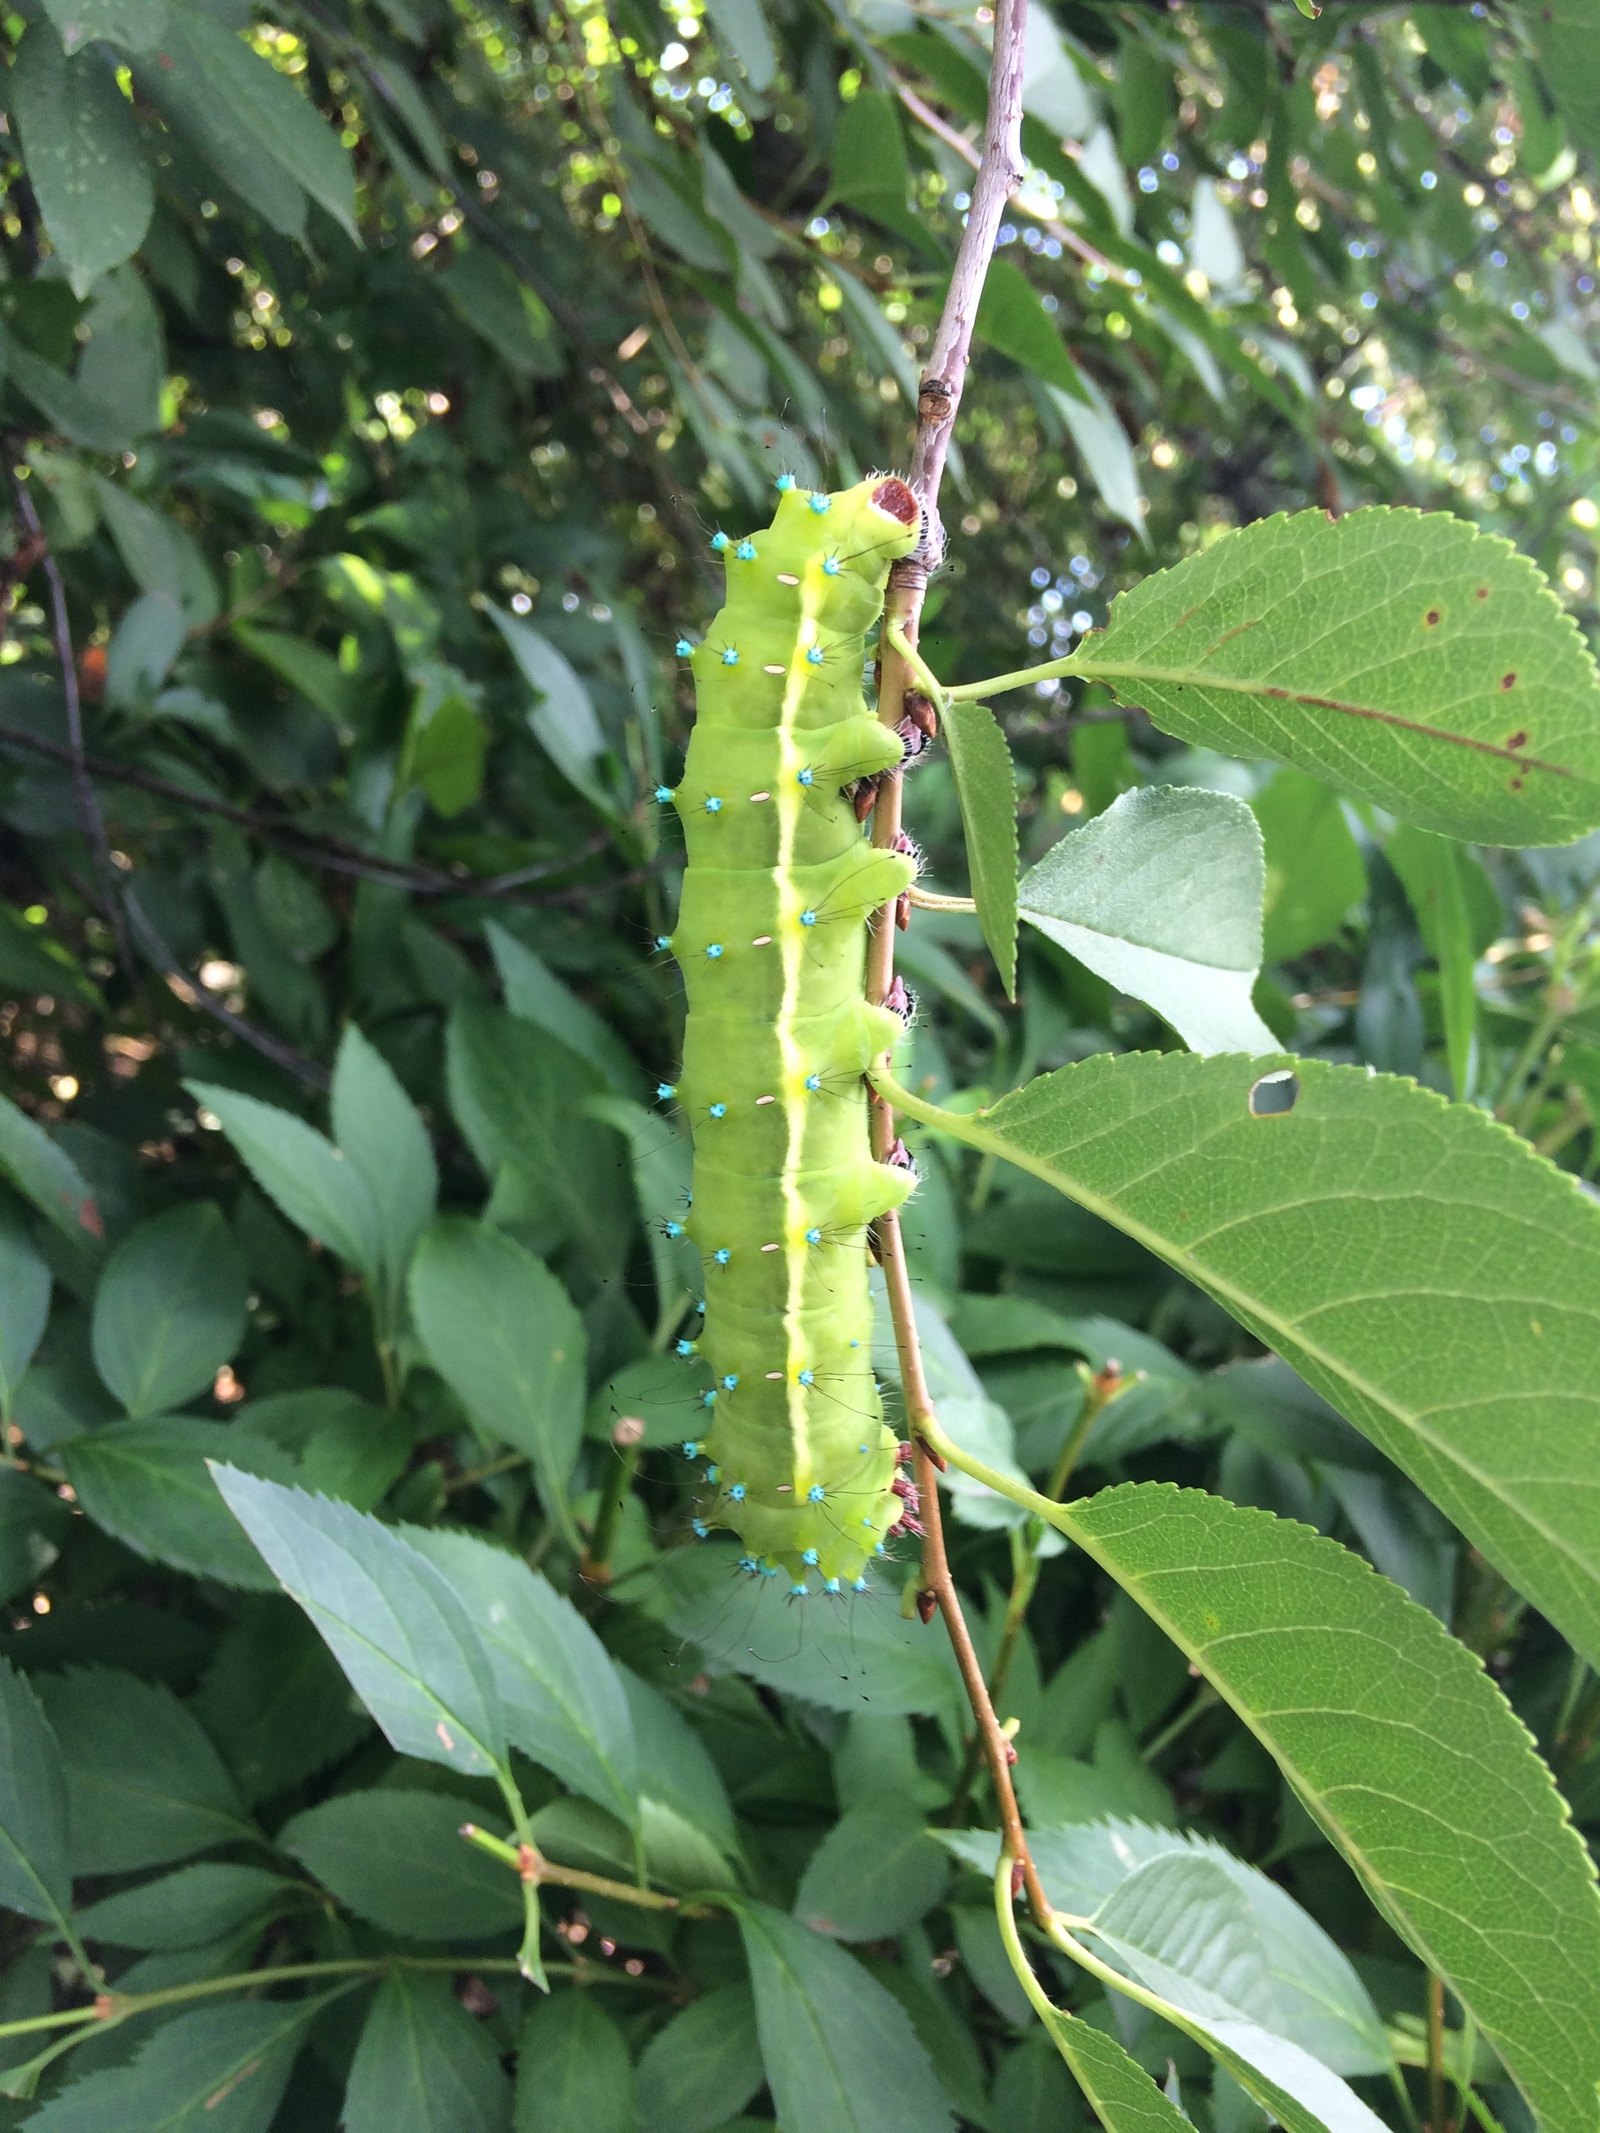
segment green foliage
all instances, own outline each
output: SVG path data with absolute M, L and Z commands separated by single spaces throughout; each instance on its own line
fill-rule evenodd
M 1020 180 L 982 298 L 920 647 L 956 692 L 902 799 L 939 901 L 895 940 L 918 1009 L 894 1065 L 920 1186 L 904 1217 L 923 1350 L 944 1430 L 996 1485 L 949 1467 L 945 1538 L 1065 1939 L 1016 1916 L 948 1638 L 916 1619 L 916 1544 L 897 1535 L 856 1600 L 796 1602 L 693 1533 L 697 1488 L 676 1447 L 702 1433 L 688 1132 L 650 1097 L 681 1060 L 678 827 L 650 795 L 678 781 L 693 708 L 677 640 L 702 641 L 721 577 L 705 538 L 763 526 L 777 475 L 828 491 L 907 460 L 909 419 L 967 210 L 991 30 L 971 15 L 713 0 L 701 11 L 199 6 L 198 0 L 47 0 L 10 21 L 0 298 L 4 415 L 0 1192 L 0 2029 L 6 2124 L 308 2133 L 414 2127 L 639 2133 L 1106 2126 L 1119 2133 L 1295 2128 L 1590 2125 L 1600 2056 L 1591 1842 L 1600 1823 L 1590 1181 L 1600 1160 L 1596 803 L 1596 76 L 1589 6 L 1151 12 L 1033 1 Z M 898 1426 L 901 1369 L 883 1316 L 872 1359 Z

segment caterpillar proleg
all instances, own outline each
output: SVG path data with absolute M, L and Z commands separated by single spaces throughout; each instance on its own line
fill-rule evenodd
M 694 1132 L 693 1203 L 687 1226 L 706 1271 L 706 1313 L 696 1347 L 711 1367 L 710 1407 L 692 1454 L 708 1461 L 698 1520 L 739 1532 L 750 1570 L 788 1572 L 797 1595 L 817 1572 L 825 1592 L 854 1582 L 904 1507 L 892 1488 L 897 1454 L 872 1375 L 867 1226 L 909 1194 L 913 1175 L 872 1159 L 863 1068 L 901 1033 L 895 1016 L 863 999 L 867 918 L 910 884 L 916 860 L 868 844 L 845 790 L 900 761 L 903 741 L 871 715 L 861 691 L 866 632 L 881 614 L 890 563 L 915 547 L 922 515 L 913 491 L 897 478 L 878 476 L 832 496 L 785 488 L 771 528 L 728 547 L 726 604 L 692 655 L 698 716 L 675 800 L 689 857 L 671 949 L 684 973 L 689 1011 L 682 1071 L 672 1089 Z

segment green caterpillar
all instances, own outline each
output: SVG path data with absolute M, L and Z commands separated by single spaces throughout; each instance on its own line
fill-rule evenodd
M 894 1486 L 898 1453 L 872 1377 L 868 1226 L 912 1190 L 911 1171 L 873 1160 L 863 1069 L 901 1034 L 896 1014 L 863 999 L 867 917 L 910 885 L 915 860 L 868 844 L 845 789 L 900 762 L 904 744 L 869 712 L 861 693 L 866 631 L 881 615 L 890 563 L 915 547 L 922 519 L 916 495 L 899 479 L 877 476 L 839 494 L 804 493 L 786 476 L 772 527 L 737 544 L 715 537 L 727 561 L 727 601 L 700 647 L 679 644 L 695 673 L 698 719 L 675 793 L 689 857 L 672 949 L 684 974 L 689 1010 L 681 1078 L 659 1092 L 683 1105 L 694 1135 L 693 1197 L 686 1224 L 707 1275 L 704 1330 L 679 1352 L 703 1354 L 712 1372 L 704 1437 L 684 1449 L 708 1461 L 696 1532 L 728 1526 L 745 1540 L 747 1572 L 789 1575 L 799 1597 L 816 1569 L 827 1592 L 864 1588 L 863 1567 L 907 1508 Z

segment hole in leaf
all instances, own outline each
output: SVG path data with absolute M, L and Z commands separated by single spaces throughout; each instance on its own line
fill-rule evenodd
M 1262 1077 L 1255 1082 L 1249 1093 L 1249 1110 L 1254 1117 L 1282 1116 L 1293 1110 L 1300 1091 L 1298 1077 L 1290 1070 L 1280 1070 Z

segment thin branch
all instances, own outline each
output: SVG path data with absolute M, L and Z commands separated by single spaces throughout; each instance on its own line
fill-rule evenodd
M 316 839 L 288 820 L 255 812 L 194 792 L 174 782 L 108 758 L 85 753 L 81 760 L 92 777 L 123 783 L 191 809 L 229 821 L 304 864 L 429 896 L 479 896 L 533 906 L 575 900 L 633 884 L 653 871 L 647 868 L 566 890 L 525 897 L 513 893 L 526 884 L 572 868 L 605 851 L 611 840 L 608 832 L 599 832 L 571 855 L 485 878 L 451 874 L 377 858 L 337 838 Z M 11 727 L 0 724 L 0 746 L 15 746 L 53 761 L 74 764 L 72 750 Z
M 919 389 L 918 416 L 909 479 L 923 509 L 922 535 L 916 551 L 891 571 L 882 637 L 879 718 L 896 730 L 905 716 L 908 685 L 916 682 L 918 625 L 929 576 L 942 558 L 944 542 L 937 497 L 963 391 L 978 307 L 1006 202 L 1022 173 L 1020 142 L 1027 0 L 999 0 L 995 18 L 984 149 L 952 278 Z M 903 1393 L 925 1528 L 920 1608 L 940 1610 L 950 1636 L 990 1773 L 1007 1853 L 1041 1923 L 1050 1910 L 1033 1866 L 1010 1774 L 1013 1751 L 998 1722 L 949 1566 L 935 1466 L 925 1431 L 936 1426 L 920 1348 L 898 1213 L 891 1211 L 876 1224 L 875 1236 L 899 1352 Z M 895 908 L 891 902 L 875 915 L 869 947 L 866 996 L 881 1004 L 892 986 Z M 874 811 L 873 843 L 881 849 L 896 845 L 901 825 L 901 778 L 897 773 L 882 781 Z M 893 1146 L 894 1120 L 889 1104 L 875 1094 L 871 1109 L 873 1151 L 881 1161 Z
M 91 783 L 85 755 L 80 692 L 64 582 L 24 479 L 13 477 L 17 509 L 44 570 L 50 595 L 55 645 L 61 671 L 69 746 L 65 756 L 70 767 L 75 810 L 100 884 L 100 899 L 117 942 L 119 958 L 137 990 L 138 976 L 121 907 L 118 878 L 98 798 Z
M 184 972 L 170 948 L 140 906 L 136 891 L 130 887 L 125 899 L 125 914 L 147 957 L 165 974 L 180 1000 L 211 1017 L 247 1045 L 309 1087 L 324 1092 L 331 1086 L 328 1072 L 320 1064 L 241 1015 L 196 978 Z

